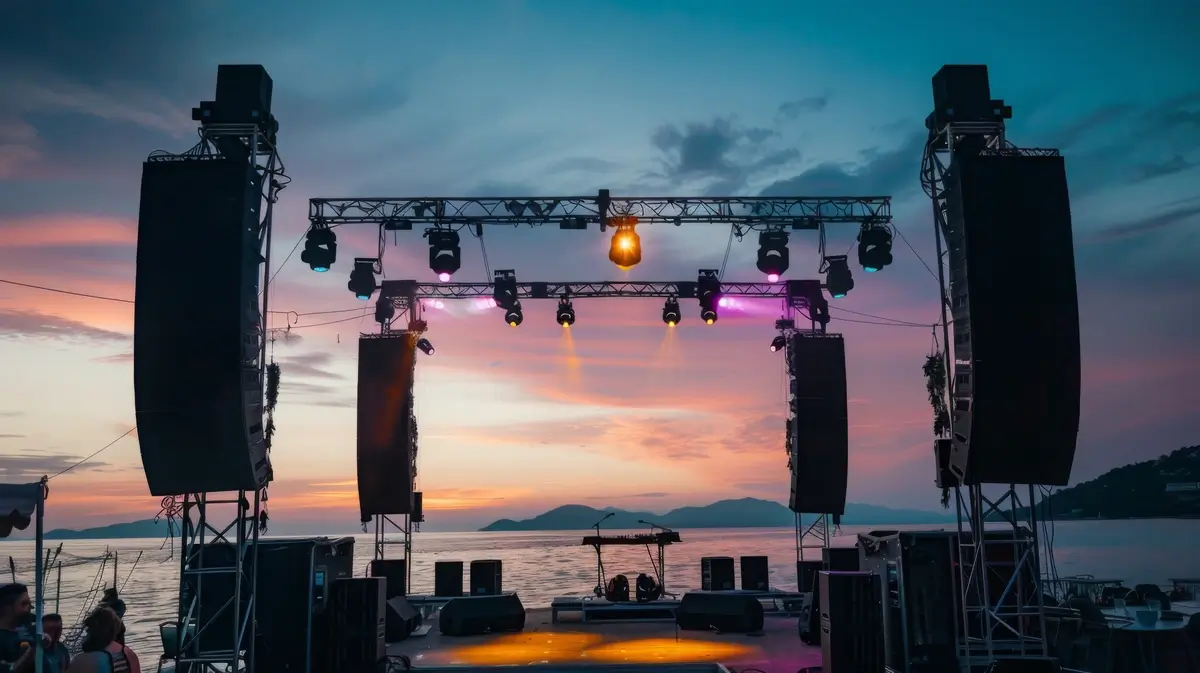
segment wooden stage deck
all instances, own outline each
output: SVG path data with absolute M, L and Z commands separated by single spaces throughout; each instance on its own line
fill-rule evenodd
M 802 668 L 821 665 L 821 648 L 805 645 L 799 640 L 796 617 L 767 615 L 762 634 L 727 634 L 714 632 L 677 630 L 672 621 L 582 623 L 576 614 L 561 614 L 555 622 L 549 607 L 526 610 L 526 626 L 522 633 L 459 637 L 443 637 L 437 629 L 437 614 L 427 619 L 428 633 L 388 646 L 388 655 L 407 655 L 414 668 L 443 667 L 477 667 L 541 664 L 621 664 L 720 663 L 733 670 L 752 668 L 768 673 L 795 673 Z

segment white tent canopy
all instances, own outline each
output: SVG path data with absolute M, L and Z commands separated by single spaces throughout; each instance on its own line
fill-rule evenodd
M 11 535 L 14 529 L 19 530 L 24 530 L 28 528 L 41 504 L 45 493 L 45 485 L 41 482 L 24 484 L 0 484 L 0 538 L 5 538 Z

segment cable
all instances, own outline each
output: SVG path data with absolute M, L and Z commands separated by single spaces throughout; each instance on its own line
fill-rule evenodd
M 48 479 L 53 479 L 64 474 L 77 467 L 89 461 L 101 453 L 114 445 L 136 430 L 136 425 L 127 430 L 118 437 L 96 451 L 72 465 L 49 477 Z
M 134 300 L 80 292 L 53 287 L 31 284 L 0 278 L 0 284 L 5 284 L 30 289 L 96 300 L 127 304 L 135 304 Z M 362 310 L 358 307 L 353 308 L 307 312 L 283 311 L 268 311 L 269 314 L 280 315 L 288 315 L 298 317 L 313 315 L 322 315 L 348 312 Z
M 835 306 L 830 306 L 830 309 L 846 313 L 904 325 L 930 327 L 930 324 L 923 324 L 910 321 L 881 316 L 863 312 L 856 311 Z

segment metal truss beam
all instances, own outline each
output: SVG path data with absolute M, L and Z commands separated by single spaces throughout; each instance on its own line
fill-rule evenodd
M 177 633 L 181 634 L 175 670 L 181 672 L 254 671 L 255 645 L 253 634 L 257 572 L 258 523 L 261 512 L 260 492 L 256 490 L 221 494 L 207 493 L 182 495 L 179 602 Z M 220 633 L 221 623 L 232 632 Z
M 382 560 L 389 557 L 388 550 L 399 547 L 402 553 L 402 557 L 405 561 L 405 585 L 411 593 L 412 557 L 412 544 L 413 522 L 409 514 L 403 515 L 375 515 L 373 519 L 374 549 L 374 560 Z
M 565 295 L 572 299 L 629 297 L 656 298 L 695 298 L 697 281 L 653 282 L 596 281 L 592 282 L 534 282 L 517 284 L 518 299 L 557 299 Z M 463 299 L 492 297 L 493 283 L 421 283 L 417 281 L 402 280 L 381 282 L 381 299 Z M 820 281 L 788 281 L 783 283 L 721 282 L 721 295 L 794 300 L 805 309 L 814 290 L 819 293 L 822 287 Z
M 309 220 L 315 226 L 335 226 L 343 224 L 376 224 L 390 230 L 408 230 L 418 227 L 470 225 L 557 225 L 565 229 L 581 229 L 594 222 L 604 230 L 610 217 L 627 215 L 636 217 L 639 224 L 683 224 L 718 223 L 740 225 L 748 229 L 775 229 L 816 230 L 820 224 L 841 223 L 888 222 L 892 218 L 890 197 L 615 197 L 602 189 L 597 196 L 525 197 L 318 198 L 309 200 Z

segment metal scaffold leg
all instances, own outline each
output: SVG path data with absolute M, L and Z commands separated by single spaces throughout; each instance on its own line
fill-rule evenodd
M 228 493 L 202 493 L 183 496 L 181 518 L 181 560 L 178 631 L 181 635 L 175 669 L 178 673 L 253 671 L 255 651 L 254 639 L 257 550 L 261 504 L 260 491 L 239 491 Z
M 405 587 L 411 587 L 412 522 L 408 514 L 395 517 L 387 515 L 374 515 L 374 560 L 381 560 L 388 558 L 387 549 L 399 546 L 402 550 L 402 557 L 405 561 Z
M 820 562 L 823 558 L 823 549 L 830 547 L 831 535 L 830 514 L 820 514 L 811 524 L 805 525 L 800 514 L 795 514 L 795 528 L 797 551 L 797 561 L 814 560 Z
M 1028 500 L 1023 502 L 1016 486 L 1007 486 L 996 498 L 985 495 L 980 485 L 958 488 L 956 496 L 960 544 L 959 549 L 963 628 L 959 646 L 959 661 L 963 671 L 989 663 L 997 658 L 1034 658 L 1047 656 L 1036 516 L 1034 509 L 1034 486 L 1028 486 Z

